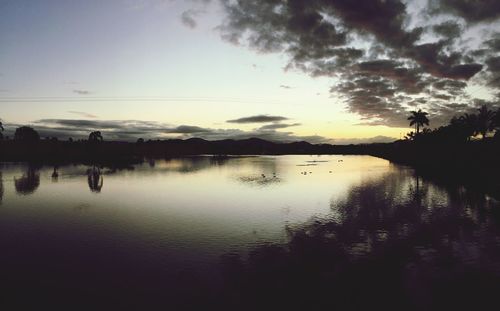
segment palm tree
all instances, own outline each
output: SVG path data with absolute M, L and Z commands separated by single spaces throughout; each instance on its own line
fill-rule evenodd
M 495 113 L 492 111 L 488 109 L 486 105 L 483 105 L 478 109 L 476 129 L 478 134 L 481 134 L 483 139 L 485 139 L 487 133 L 492 130 L 494 129 L 494 121 Z
M 411 121 L 409 126 L 415 126 L 416 132 L 417 136 L 418 135 L 420 131 L 420 127 L 425 125 L 429 125 L 429 120 L 427 117 L 428 113 L 423 111 L 420 109 L 417 111 L 411 111 L 411 116 L 406 119 Z
M 494 130 L 495 128 L 495 137 L 497 137 L 497 135 L 500 135 L 500 109 L 499 107 L 495 113 L 493 120 L 492 119 Z
M 87 139 L 91 142 L 96 142 L 103 141 L 103 137 L 100 131 L 94 131 L 89 134 L 89 139 Z
M 477 129 L 477 125 L 478 121 L 477 119 L 477 115 L 473 114 L 465 113 L 464 115 L 460 116 L 459 121 L 461 126 L 465 133 L 463 133 L 467 136 L 467 140 L 469 141 L 471 136 L 474 136 L 478 134 Z

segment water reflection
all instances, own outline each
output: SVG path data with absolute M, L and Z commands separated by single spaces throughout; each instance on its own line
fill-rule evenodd
M 494 303 L 500 286 L 500 232 L 498 224 L 500 206 L 498 202 L 459 187 L 438 186 L 422 179 L 409 170 L 396 170 L 380 178 L 369 180 L 351 188 L 345 198 L 331 202 L 332 214 L 325 218 L 315 219 L 289 230 L 290 240 L 286 245 L 266 244 L 254 248 L 246 258 L 238 253 L 230 253 L 222 256 L 221 261 L 226 288 L 224 292 L 230 292 L 228 300 L 234 308 L 258 309 L 264 306 L 282 309 L 301 310 L 324 308 L 347 310 L 382 309 L 387 310 L 437 310 L 480 309 Z
M 2 204 L 4 192 L 3 179 L 2 173 L 0 170 L 0 205 Z
M 87 180 L 89 188 L 92 192 L 96 193 L 100 193 L 102 189 L 103 185 L 103 176 L 100 168 L 95 166 L 92 166 L 94 167 L 88 169 L 87 172 Z
M 252 186 L 268 186 L 270 185 L 282 183 L 283 181 L 282 179 L 278 177 L 274 174 L 270 176 L 266 176 L 265 174 L 260 174 L 262 175 L 246 175 L 237 177 L 237 179 L 240 183 Z
M 53 171 L 51 175 L 52 180 L 53 182 L 57 182 L 58 180 L 59 175 L 58 170 L 58 166 L 54 166 Z
M 149 165 L 149 167 L 154 168 L 156 163 L 155 159 L 151 158 L 150 158 L 146 159 L 146 160 Z
M 114 170 L 76 165 L 30 169 L 22 175 L 25 180 L 36 180 L 35 175 L 45 176 L 43 188 L 30 197 L 8 195 L 19 185 L 9 182 L 27 169 L 15 164 L 2 166 L 6 198 L 0 211 L 0 259 L 1 293 L 47 297 L 90 304 L 87 309 L 97 309 L 93 303 L 105 296 L 114 308 L 145 309 L 178 310 L 198 302 L 198 309 L 263 310 L 372 309 L 424 310 L 461 308 L 478 309 L 494 298 L 500 289 L 500 207 L 498 202 L 480 193 L 423 179 L 410 169 L 389 164 L 384 160 L 366 157 L 322 157 L 320 161 L 307 156 L 223 158 L 202 157 L 149 161 L 130 170 Z M 49 181 L 54 172 L 63 177 L 55 184 Z M 104 174 L 107 180 L 106 190 L 102 191 Z M 300 164 L 315 164 L 304 169 Z
M 231 157 L 223 155 L 215 155 L 211 157 L 210 156 L 210 161 L 212 165 L 221 166 L 226 164 L 231 158 Z
M 14 181 L 16 192 L 21 195 L 28 195 L 34 193 L 40 185 L 40 176 L 38 172 L 38 169 L 32 166 L 28 166 L 27 171 L 22 176 L 18 178 L 14 178 Z

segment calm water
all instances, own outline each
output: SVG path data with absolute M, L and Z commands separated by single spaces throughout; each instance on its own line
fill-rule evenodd
M 261 303 L 299 309 L 327 304 L 362 308 L 361 298 L 390 307 L 412 307 L 416 309 L 447 307 L 452 299 L 458 307 L 470 302 L 455 298 L 461 293 L 481 300 L 498 289 L 500 270 L 500 203 L 488 196 L 462 188 L 436 184 L 417 176 L 412 169 L 393 165 L 384 160 L 366 156 L 264 156 L 216 160 L 204 157 L 152 161 L 123 170 L 96 169 L 86 166 L 61 166 L 56 169 L 57 177 L 53 176 L 54 168 L 5 163 L 0 165 L 0 274 L 2 295 L 19 306 L 65 305 L 92 309 L 97 305 L 136 309 L 157 306 L 232 306 L 238 309 L 258 307 Z M 332 291 L 338 294 L 337 298 L 328 298 Z

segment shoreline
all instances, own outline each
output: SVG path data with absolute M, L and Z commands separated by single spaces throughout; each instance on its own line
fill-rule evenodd
M 137 143 L 108 141 L 96 143 L 84 141 L 71 142 L 46 140 L 33 143 L 13 141 L 0 141 L 0 162 L 23 162 L 52 165 L 77 164 L 99 165 L 114 168 L 124 168 L 143 162 L 147 159 L 159 159 L 207 155 L 218 161 L 237 156 L 284 155 L 302 154 L 323 155 L 369 155 L 385 159 L 393 163 L 411 166 L 420 176 L 448 183 L 459 184 L 492 194 L 495 198 L 500 198 L 500 142 L 492 140 L 467 142 L 462 144 L 432 144 L 415 141 L 398 141 L 391 143 L 356 145 L 311 144 L 306 142 L 276 143 L 255 138 L 243 140 L 232 140 L 210 141 L 199 139 L 152 141 Z

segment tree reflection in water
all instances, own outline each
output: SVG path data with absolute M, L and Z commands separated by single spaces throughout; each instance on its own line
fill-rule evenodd
M 92 192 L 96 193 L 100 193 L 102 189 L 103 185 L 103 177 L 100 168 L 93 166 L 94 167 L 88 169 L 87 172 L 87 179 L 89 188 Z
M 53 171 L 51 175 L 52 180 L 53 182 L 57 182 L 59 177 L 58 166 L 56 166 L 58 165 L 54 166 Z
M 298 310 L 314 310 L 321 307 L 336 308 L 343 310 L 387 309 L 410 310 L 436 309 L 447 310 L 470 308 L 475 310 L 496 302 L 496 294 L 500 289 L 500 228 L 498 223 L 490 220 L 498 219 L 500 206 L 497 202 L 482 195 L 471 193 L 462 188 L 441 188 L 412 175 L 411 170 L 401 170 L 352 188 L 345 199 L 331 203 L 332 213 L 328 219 L 315 219 L 306 225 L 289 229 L 290 241 L 285 245 L 266 244 L 253 249 L 245 259 L 239 254 L 225 254 L 221 260 L 225 284 L 226 299 L 233 308 L 253 310 L 265 307 L 270 308 Z
M 28 195 L 34 193 L 40 184 L 40 177 L 37 169 L 31 166 L 29 166 L 26 172 L 19 178 L 14 178 L 14 181 L 16 192 L 21 195 Z
M 2 204 L 3 198 L 4 193 L 3 180 L 2 172 L 0 170 L 0 205 Z

